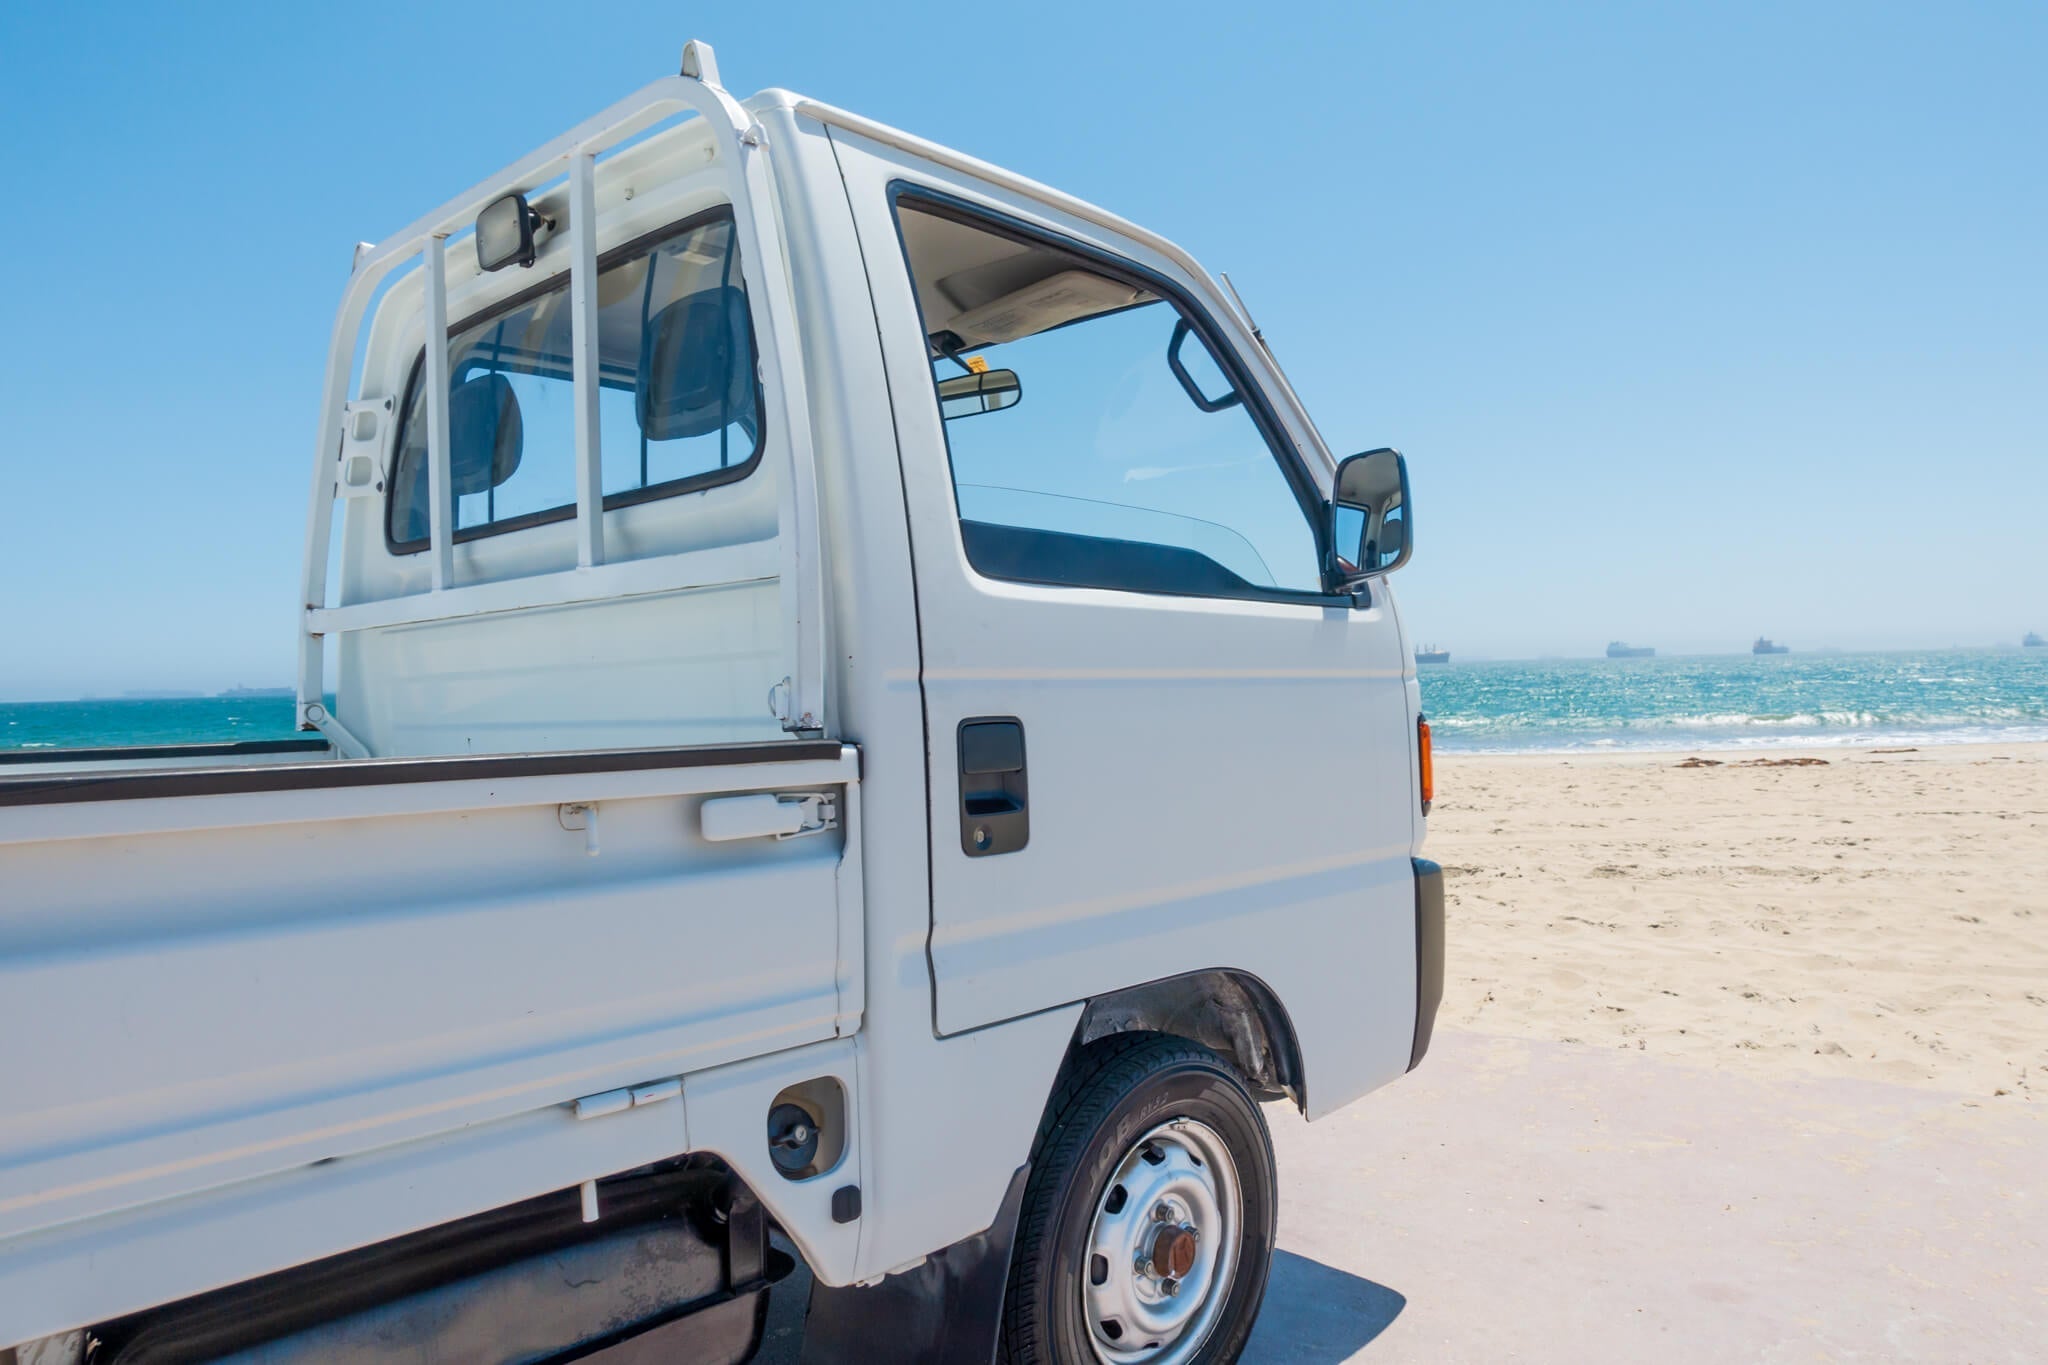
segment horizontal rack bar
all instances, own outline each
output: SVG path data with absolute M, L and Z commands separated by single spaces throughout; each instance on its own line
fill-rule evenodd
M 469 585 L 334 608 L 309 608 L 306 613 L 308 633 L 321 636 L 608 599 L 772 581 L 780 575 L 780 554 L 775 540 L 765 540 Z

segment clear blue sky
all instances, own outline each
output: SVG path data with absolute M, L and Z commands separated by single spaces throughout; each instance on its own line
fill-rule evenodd
M 286 682 L 318 372 L 352 243 L 379 237 L 650 77 L 672 71 L 683 38 L 709 38 L 735 90 L 787 85 L 1018 168 L 1162 230 L 1238 280 L 1333 446 L 1399 445 L 1413 460 L 1419 554 L 1398 584 L 1415 632 L 1469 654 L 1593 653 L 1614 636 L 1675 649 L 1739 649 L 1760 629 L 1807 647 L 1989 643 L 2048 625 L 2048 5 L 1917 4 L 1118 6 L 349 4 L 0 8 L 0 120 L 10 172 L 0 242 L 11 262 L 0 336 L 0 698 Z

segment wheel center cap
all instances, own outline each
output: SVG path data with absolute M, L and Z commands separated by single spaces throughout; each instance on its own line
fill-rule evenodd
M 1170 1225 L 1161 1228 L 1154 1236 L 1148 1257 L 1153 1275 L 1162 1277 L 1184 1278 L 1192 1268 L 1196 1259 L 1198 1239 L 1194 1229 L 1187 1225 Z

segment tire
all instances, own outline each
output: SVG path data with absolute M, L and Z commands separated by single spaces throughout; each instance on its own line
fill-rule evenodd
M 1142 1033 L 1113 1036 L 1082 1049 L 1064 1072 L 1041 1125 L 1017 1230 L 1003 1321 L 1002 1360 L 1013 1365 L 1226 1365 L 1242 1353 L 1263 1299 L 1274 1243 L 1276 1178 L 1270 1136 L 1262 1114 L 1239 1073 L 1219 1054 L 1185 1039 Z

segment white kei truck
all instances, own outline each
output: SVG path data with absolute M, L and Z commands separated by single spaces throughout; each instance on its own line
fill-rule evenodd
M 358 247 L 329 347 L 308 506 L 294 740 L 8 756 L 0 775 L 0 1361 L 24 1365 L 166 1365 L 170 1362 L 738 1362 L 758 1352 L 770 1286 L 807 1264 L 806 1360 L 1186 1365 L 1238 1359 L 1265 1293 L 1275 1231 L 1276 1169 L 1261 1100 L 1323 1116 L 1416 1066 L 1429 1041 L 1444 969 L 1441 871 L 1419 857 L 1432 779 L 1414 669 L 1386 578 L 1413 550 L 1407 473 L 1392 449 L 1334 460 L 1238 298 L 1164 238 L 1000 168 L 779 89 L 736 101 L 698 43 L 660 79 L 378 244 Z

